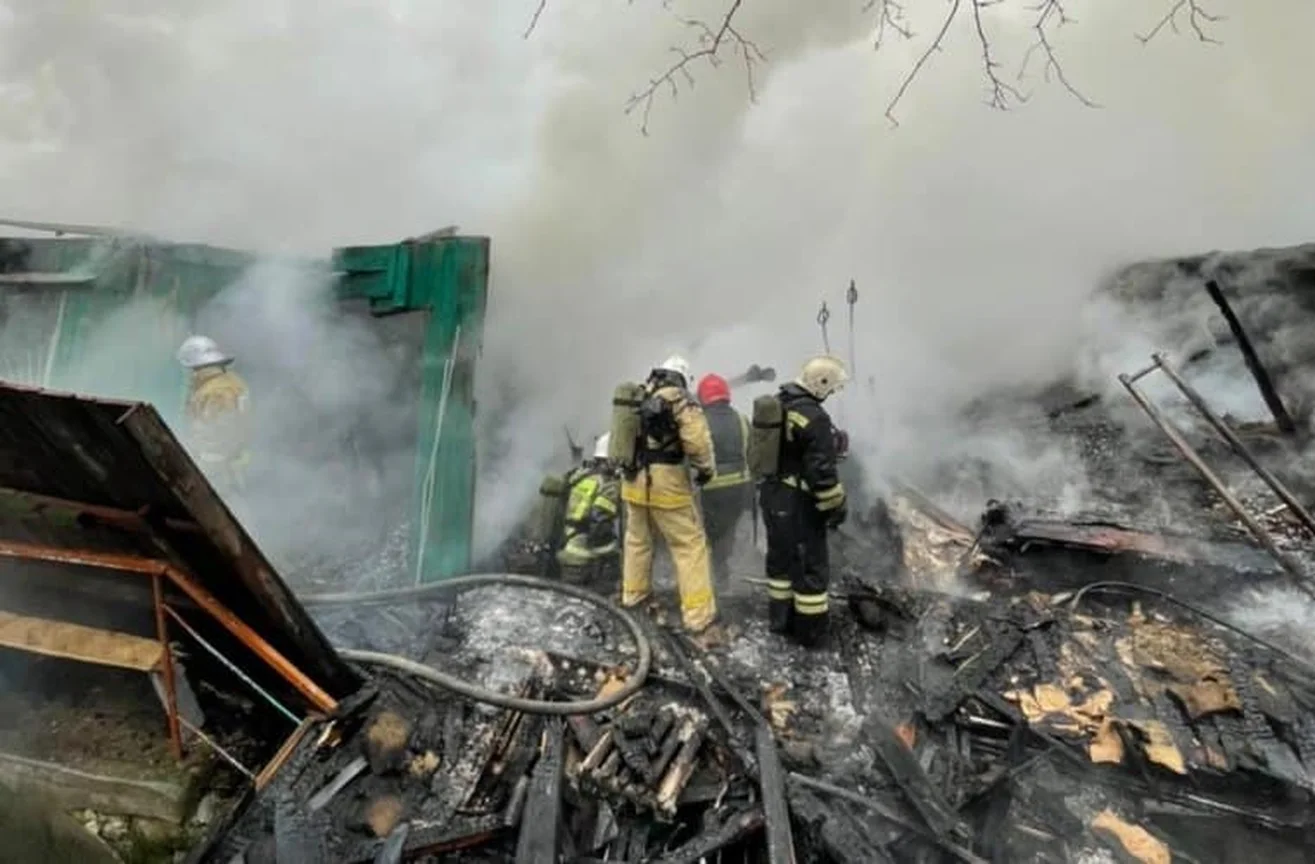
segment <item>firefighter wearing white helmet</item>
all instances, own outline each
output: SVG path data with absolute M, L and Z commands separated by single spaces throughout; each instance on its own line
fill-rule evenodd
M 776 472 L 761 480 L 760 503 L 767 534 L 768 548 L 766 559 L 770 628 L 812 648 L 825 642 L 828 631 L 828 592 L 830 577 L 827 531 L 840 526 L 846 518 L 846 494 L 837 472 L 837 441 L 832 421 L 821 403 L 844 387 L 848 377 L 842 360 L 824 355 L 806 361 L 797 380 L 781 387 L 777 395 L 783 419 Z
M 556 555 L 563 581 L 602 587 L 607 576 L 614 580 L 618 561 L 620 494 L 619 473 L 608 459 L 608 434 L 596 439 L 592 456 L 565 476 L 566 501 L 563 519 L 563 541 Z
M 245 472 L 250 460 L 248 448 L 249 430 L 248 406 L 249 392 L 246 384 L 230 367 L 235 359 L 223 351 L 213 339 L 202 335 L 187 337 L 177 352 L 178 362 L 190 371 L 189 391 L 185 411 L 190 442 L 204 472 L 222 491 L 241 492 L 245 484 Z
M 656 534 L 661 536 L 669 548 L 676 573 L 683 625 L 707 646 L 724 640 L 725 635 L 716 623 L 717 605 L 712 585 L 708 545 L 702 519 L 696 506 L 690 468 L 700 487 L 713 477 L 715 464 L 710 431 L 701 407 L 686 389 L 692 384 L 690 364 L 680 355 L 674 355 L 652 370 L 643 388 L 634 467 L 625 476 L 621 494 L 625 502 L 626 527 L 623 560 L 622 605 L 634 608 L 651 596 L 651 579 Z

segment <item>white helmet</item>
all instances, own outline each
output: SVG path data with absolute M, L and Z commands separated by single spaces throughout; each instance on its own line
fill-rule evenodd
M 195 369 L 207 366 L 227 364 L 233 361 L 232 357 L 223 352 L 214 340 L 202 335 L 194 335 L 187 338 L 179 348 L 176 356 L 179 362 L 188 369 Z
M 796 382 L 804 389 L 819 400 L 823 400 L 843 388 L 849 378 L 843 362 L 834 356 L 823 355 L 812 358 L 805 363 Z
M 692 383 L 692 375 L 689 363 L 682 355 L 674 354 L 670 356 L 657 368 L 663 370 L 675 373 L 683 377 L 687 387 Z
M 595 442 L 593 455 L 595 459 L 607 459 L 609 455 L 610 433 L 604 433 L 597 438 Z

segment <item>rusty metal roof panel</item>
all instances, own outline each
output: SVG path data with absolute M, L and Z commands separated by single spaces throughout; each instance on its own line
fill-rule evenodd
M 254 542 L 213 489 L 151 404 L 101 399 L 0 383 L 0 538 L 42 542 L 56 547 L 138 555 L 168 561 L 186 572 L 333 696 L 340 698 L 357 689 L 358 678 L 336 652 Z

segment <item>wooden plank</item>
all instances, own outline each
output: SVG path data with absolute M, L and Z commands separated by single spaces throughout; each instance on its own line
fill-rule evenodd
M 0 611 L 0 646 L 43 655 L 150 673 L 163 660 L 163 647 L 158 641 L 122 633 L 53 620 L 19 615 Z
M 555 720 L 549 727 L 542 756 L 534 770 L 529 794 L 522 817 L 515 860 L 519 864 L 555 864 L 558 860 L 558 834 L 562 813 L 561 799 L 565 745 L 563 723 Z
M 771 727 L 763 722 L 756 727 L 756 752 L 759 768 L 759 783 L 762 796 L 762 807 L 767 839 L 768 864 L 795 864 L 796 859 L 785 786 L 785 778 Z

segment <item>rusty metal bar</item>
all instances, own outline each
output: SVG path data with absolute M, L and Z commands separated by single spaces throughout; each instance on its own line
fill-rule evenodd
M 1172 425 L 1166 416 L 1137 389 L 1130 376 L 1121 373 L 1119 380 L 1135 401 L 1185 459 L 1219 495 L 1261 544 L 1296 581 L 1301 589 L 1315 596 L 1315 590 L 1308 584 L 1307 577 L 1300 566 L 1289 556 L 1279 549 L 1270 535 L 1252 516 L 1192 447 Z
M 168 639 L 168 634 L 164 611 L 163 591 L 161 582 L 163 577 L 157 574 L 152 576 L 153 603 L 157 634 L 163 652 L 162 663 L 168 728 L 171 746 L 176 760 L 181 760 L 183 756 L 182 742 L 176 695 L 175 669 Z
M 165 576 L 302 694 L 319 710 L 331 714 L 337 707 L 336 701 L 249 626 L 235 615 L 201 586 L 177 568 L 166 562 L 139 556 L 86 550 L 65 549 L 38 544 L 15 541 L 0 541 L 0 557 L 7 557 L 70 564 L 109 570 Z
M 1205 289 L 1223 316 L 1237 342 L 1244 360 L 1281 432 L 1292 436 L 1296 431 L 1295 424 L 1283 403 L 1255 349 L 1231 306 L 1223 294 L 1221 287 L 1216 279 L 1210 279 L 1205 284 Z
M 1185 380 L 1170 362 L 1160 353 L 1152 355 L 1164 373 L 1225 440 L 1235 452 L 1287 506 L 1311 532 L 1315 534 L 1315 519 L 1278 478 L 1262 465 L 1236 434 L 1210 407 L 1199 392 Z

